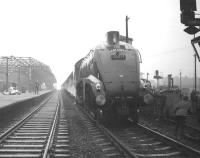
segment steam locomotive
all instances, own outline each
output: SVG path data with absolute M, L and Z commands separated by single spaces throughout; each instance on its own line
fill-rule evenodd
M 138 122 L 138 108 L 139 100 L 140 78 L 140 67 L 141 57 L 139 51 L 130 44 L 120 41 L 120 35 L 118 31 L 111 31 L 106 34 L 106 42 L 98 45 L 89 52 L 85 57 L 81 59 L 75 64 L 75 68 L 74 70 L 67 79 L 62 85 L 62 88 L 66 90 L 75 96 L 76 102 L 82 106 L 90 112 L 99 122 L 103 122 L 110 118 L 131 119 L 135 122 Z

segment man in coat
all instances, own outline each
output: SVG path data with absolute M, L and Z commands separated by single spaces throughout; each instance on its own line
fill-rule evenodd
M 180 139 L 184 134 L 184 130 L 185 120 L 189 113 L 191 113 L 192 109 L 191 102 L 190 104 L 188 96 L 183 96 L 183 100 L 180 100 L 175 106 L 174 110 L 176 122 L 175 135 L 177 139 Z

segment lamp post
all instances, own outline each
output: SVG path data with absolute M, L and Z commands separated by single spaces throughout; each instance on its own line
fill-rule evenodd
M 21 68 L 19 64 L 18 67 L 18 88 L 21 89 Z
M 200 77 L 199 79 L 199 92 L 200 90 Z
M 7 57 L 9 56 L 4 56 L 1 58 L 6 59 L 6 91 L 8 91 L 8 73 L 9 63 L 9 59 L 13 59 L 14 57 L 13 56 Z
M 28 72 L 29 78 L 29 92 L 31 92 L 31 87 L 32 75 L 32 69 L 30 64 L 29 69 L 29 74 Z

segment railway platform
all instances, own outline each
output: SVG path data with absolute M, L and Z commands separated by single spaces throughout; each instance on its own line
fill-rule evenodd
M 0 109 L 11 104 L 24 100 L 35 97 L 41 95 L 50 91 L 51 90 L 42 90 L 44 91 L 39 91 L 39 94 L 35 94 L 34 92 L 30 92 L 22 93 L 19 95 L 5 95 L 1 93 L 0 94 Z

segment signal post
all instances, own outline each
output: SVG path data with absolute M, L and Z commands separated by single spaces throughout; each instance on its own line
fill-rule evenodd
M 192 46 L 195 52 L 194 57 L 194 79 L 195 77 L 194 84 L 194 89 L 196 93 L 196 77 L 197 79 L 196 70 L 196 57 L 200 62 L 200 58 L 197 49 L 197 47 L 200 47 L 200 36 L 196 37 L 195 36 L 200 30 L 200 18 L 196 18 L 195 15 L 195 11 L 197 11 L 196 2 L 196 0 L 180 0 L 181 19 L 181 23 L 188 27 L 183 30 L 187 33 L 191 35 L 194 35 L 194 37 L 191 41 Z

